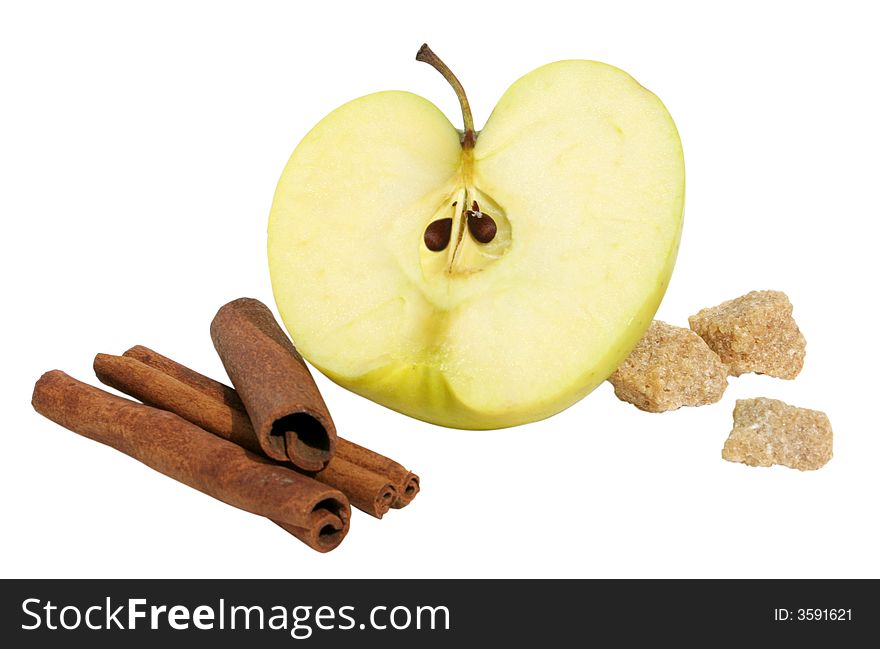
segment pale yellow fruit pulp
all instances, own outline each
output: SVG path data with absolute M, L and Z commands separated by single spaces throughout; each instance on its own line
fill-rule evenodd
M 573 404 L 599 385 L 620 363 L 648 327 L 669 282 L 680 238 L 684 195 L 684 163 L 676 125 L 658 98 L 622 71 L 597 62 L 565 61 L 541 67 L 514 83 L 498 103 L 471 152 L 463 152 L 458 131 L 431 102 L 407 92 L 382 92 L 351 101 L 328 115 L 300 142 L 281 176 L 270 215 L 268 248 L 274 295 L 286 327 L 303 356 L 334 381 L 381 404 L 426 421 L 461 428 L 498 428 L 543 419 Z M 466 192 L 500 224 L 497 238 L 486 246 L 472 240 L 456 216 L 451 245 L 441 253 L 428 251 L 422 239 L 431 220 L 460 213 Z

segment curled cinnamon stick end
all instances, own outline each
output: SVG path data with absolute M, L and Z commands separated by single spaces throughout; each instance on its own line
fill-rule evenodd
M 254 427 L 260 445 L 266 455 L 277 460 L 288 460 L 301 469 L 308 471 L 321 471 L 334 455 L 336 444 L 336 430 L 325 404 L 304 361 L 265 305 L 252 298 L 241 298 L 221 307 L 211 324 L 211 335 L 214 345 Z
M 325 552 L 335 548 L 347 534 L 350 515 L 349 503 L 341 492 L 249 452 L 198 427 L 173 414 L 121 398 L 78 381 L 57 369 L 44 374 L 35 385 L 32 404 L 36 411 L 73 432 L 116 449 L 162 473 L 228 504 L 271 519 L 318 551 Z
M 97 376 L 104 383 L 150 405 L 170 411 L 212 433 L 257 453 L 262 453 L 256 434 L 235 391 L 145 347 L 137 346 L 125 352 L 123 356 L 100 354 L 95 357 L 94 368 Z M 396 483 L 393 479 L 337 457 L 333 458 L 323 470 L 312 474 L 317 480 L 341 491 L 348 497 L 352 505 L 380 519 L 400 499 Z M 339 438 L 336 444 L 351 444 Z M 375 454 L 363 448 L 366 455 Z M 228 405 L 237 402 L 238 408 Z
M 340 458 L 335 457 L 324 470 L 315 474 L 316 479 L 333 486 L 347 495 L 354 506 L 363 511 L 377 518 L 381 519 L 389 510 L 398 499 L 398 493 L 396 488 L 387 478 Z
M 340 517 L 335 500 L 324 503 L 319 503 L 312 514 L 309 527 L 303 528 L 293 526 L 273 520 L 277 525 L 303 542 L 310 547 L 320 552 L 328 552 L 336 548 L 348 533 L 348 520 Z
M 398 497 L 392 506 L 397 509 L 403 508 L 413 500 L 420 490 L 420 477 L 409 471 L 401 482 Z
M 337 457 L 389 478 L 395 486 L 397 493 L 397 497 L 391 507 L 398 509 L 404 507 L 412 501 L 420 490 L 420 480 L 417 475 L 407 470 L 404 466 L 393 460 L 350 441 L 340 438 L 337 447 Z

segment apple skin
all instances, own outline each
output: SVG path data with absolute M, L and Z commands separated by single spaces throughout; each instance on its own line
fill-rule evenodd
M 439 351 L 434 341 L 453 337 L 460 305 L 503 285 L 503 270 L 527 247 L 516 242 L 516 231 L 533 236 L 526 213 L 551 231 L 554 226 L 539 209 L 510 211 L 513 244 L 476 275 L 448 276 L 430 266 L 444 257 L 424 250 L 415 256 L 411 242 L 420 241 L 440 196 L 453 196 L 462 158 L 458 132 L 433 103 L 410 93 L 390 91 L 359 98 L 333 111 L 307 135 L 291 157 L 279 183 L 270 217 L 269 252 L 273 290 L 283 321 L 302 355 L 333 382 L 391 409 L 434 424 L 463 429 L 504 428 L 548 418 L 580 400 L 607 379 L 638 342 L 650 324 L 668 286 L 680 242 L 684 199 L 684 161 L 677 129 L 661 101 L 620 70 L 597 62 L 565 61 L 545 66 L 524 76 L 505 93 L 476 141 L 472 174 L 507 206 L 517 203 L 516 186 L 530 186 L 530 193 L 541 194 L 537 176 L 552 186 L 556 179 L 545 174 L 572 147 L 553 141 L 554 99 L 585 96 L 594 88 L 611 96 L 607 104 L 595 103 L 618 121 L 631 121 L 638 137 L 642 112 L 647 114 L 644 137 L 658 139 L 645 157 L 627 167 L 645 220 L 615 234 L 616 256 L 598 269 L 615 279 L 604 288 L 589 284 L 595 302 L 608 309 L 610 326 L 593 328 L 576 320 L 578 311 L 560 312 L 560 321 L 536 320 L 536 333 L 489 341 L 497 347 L 487 358 L 504 360 L 509 350 L 510 368 L 498 361 L 462 362 L 465 371 L 449 372 L 455 349 Z M 547 123 L 546 143 L 533 155 L 501 156 L 497 153 L 526 128 L 538 130 Z M 514 314 L 543 295 L 540 290 L 485 310 L 490 335 L 503 334 L 504 321 L 492 321 L 495 311 Z M 597 176 L 611 186 L 615 183 L 613 164 L 604 158 Z M 376 240 L 363 223 L 376 221 L 388 232 Z M 636 106 L 615 118 L 615 96 Z M 471 247 L 459 256 L 480 263 L 481 248 Z M 653 171 L 662 167 L 656 186 L 637 179 Z M 569 202 L 577 212 L 582 188 L 574 188 Z M 624 282 L 628 267 L 644 265 L 631 282 Z M 575 135 L 578 141 L 592 141 L 591 125 Z M 397 280 L 388 267 L 391 259 L 403 279 Z M 391 176 L 398 181 L 393 192 L 384 183 Z M 332 247 L 321 242 L 325 236 L 337 237 Z M 542 166 L 530 174 L 531 156 Z M 601 215 L 586 223 L 604 227 Z M 335 332 L 342 327 L 355 327 L 343 336 Z M 576 106 L 569 111 L 577 117 L 585 110 Z M 382 148 L 374 163 L 370 149 Z M 571 264 L 559 269 L 569 279 Z M 577 352 L 585 346 L 590 352 L 581 359 Z M 382 295 L 362 304 L 362 296 Z M 343 284 L 326 278 L 349 277 Z M 552 293 L 552 280 L 541 285 Z M 523 182 L 506 182 L 511 174 Z M 406 213 L 407 219 L 385 216 Z M 513 274 L 512 283 L 527 276 Z M 643 245 L 629 242 L 652 238 Z
M 597 360 L 596 367 L 586 372 L 573 383 L 570 391 L 558 394 L 542 402 L 530 402 L 525 408 L 512 407 L 503 412 L 487 413 L 474 410 L 457 398 L 440 372 L 424 366 L 390 366 L 381 368 L 355 379 L 334 376 L 333 372 L 317 366 L 320 371 L 336 383 L 360 395 L 394 410 L 426 422 L 453 428 L 475 430 L 489 430 L 511 427 L 542 420 L 557 414 L 578 402 L 603 383 L 629 354 L 642 337 L 652 321 L 665 292 L 678 249 L 676 245 L 670 252 L 668 268 L 663 282 L 659 282 L 656 293 L 646 301 L 644 308 L 634 316 L 632 327 L 621 337 L 617 345 L 609 349 L 606 356 Z

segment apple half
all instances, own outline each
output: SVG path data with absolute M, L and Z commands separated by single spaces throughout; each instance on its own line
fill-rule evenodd
M 285 324 L 302 356 L 336 383 L 401 413 L 444 426 L 474 429 L 507 427 L 546 418 L 577 402 L 605 380 L 635 345 L 649 325 L 669 283 L 681 234 L 684 192 L 684 164 L 681 144 L 674 122 L 660 100 L 623 71 L 600 62 L 573 60 L 547 64 L 516 81 L 501 98 L 482 131 L 476 132 L 464 92 L 456 77 L 425 45 L 417 57 L 438 69 L 457 90 L 466 128 L 459 132 L 433 103 L 415 94 L 395 90 L 368 95 L 341 106 L 318 123 L 297 146 L 278 183 L 269 221 L 268 254 L 274 297 Z

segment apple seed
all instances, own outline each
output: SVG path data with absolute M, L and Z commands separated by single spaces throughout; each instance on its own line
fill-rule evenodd
M 444 250 L 450 242 L 452 226 L 452 218 L 443 218 L 433 221 L 426 229 L 424 235 L 424 241 L 427 248 L 432 251 L 436 252 Z
M 486 244 L 493 240 L 497 232 L 497 226 L 494 220 L 487 214 L 480 211 L 478 203 L 475 199 L 472 204 L 472 209 L 466 211 L 468 229 L 475 240 L 482 244 Z

